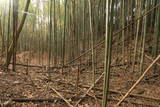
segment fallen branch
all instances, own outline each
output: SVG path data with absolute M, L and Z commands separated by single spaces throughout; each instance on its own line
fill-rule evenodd
M 160 56 L 159 54 L 158 56 L 149 66 L 144 72 L 141 76 L 136 82 L 129 90 L 125 95 L 126 96 L 122 96 L 124 97 L 115 105 L 116 107 L 120 105 L 123 101 L 132 91 L 140 82 L 146 74 L 155 63 L 159 60 Z
M 35 68 L 47 68 L 49 66 L 37 65 L 33 65 L 21 64 L 17 63 L 16 66 L 30 67 Z M 66 66 L 68 65 L 64 66 L 63 67 L 63 68 L 67 68 L 76 66 L 83 65 L 85 66 L 87 64 L 73 64 L 75 65 L 70 65 Z M 60 66 L 52 66 L 47 69 L 62 69 L 62 67 Z M 12 64 L 11 62 L 10 64 Z M 39 73 L 41 73 L 40 71 Z M 53 73 L 52 71 L 51 73 Z
M 60 101 L 64 101 L 62 99 L 58 98 L 50 98 L 52 99 L 48 98 L 34 98 L 36 99 L 28 98 L 1 98 L 0 100 L 3 101 L 8 101 L 21 102 L 45 102 L 45 101 L 49 102 Z
M 160 98 L 156 98 L 142 95 L 136 94 L 130 94 L 129 97 L 140 98 L 148 100 L 146 99 L 151 100 L 155 101 L 160 102 Z M 117 90 L 111 90 L 110 88 L 109 93 L 121 94 L 119 95 L 125 94 L 125 92 L 115 91 Z M 98 88 L 94 88 L 94 90 L 103 91 L 103 90 Z M 88 88 L 88 86 L 83 86 L 83 88 Z M 102 94 L 98 94 L 101 95 L 102 97 Z
M 138 105 L 140 106 L 144 106 L 147 107 L 145 106 L 150 107 L 155 107 L 155 105 L 147 104 L 140 103 L 136 102 L 129 101 L 129 102 L 125 100 L 122 102 L 132 104 L 138 106 Z M 110 98 L 107 100 L 112 101 L 117 101 L 118 102 L 120 100 L 116 99 L 112 99 Z
M 23 102 L 28 103 L 30 102 L 35 103 L 48 102 L 52 103 L 58 101 L 63 102 L 64 100 L 60 98 L 55 98 L 57 97 L 53 98 L 36 98 L 38 99 L 34 98 L 36 99 L 30 98 L 6 98 L 0 99 L 0 101 L 8 101 L 6 102 L 10 101 L 9 102 L 13 101 L 19 103 L 25 103 Z M 129 102 L 130 103 L 136 105 L 140 105 L 152 107 L 155 107 L 155 105 L 145 104 L 140 103 L 136 102 Z M 116 99 L 110 99 L 109 97 L 109 101 L 120 101 Z M 99 99 L 102 99 L 102 97 L 95 96 Z M 122 102 L 127 103 L 128 103 L 128 101 L 125 100 Z M 85 96 L 88 97 L 92 97 L 90 96 Z M 77 98 L 81 98 L 83 97 L 79 97 Z
M 67 103 L 69 107 L 73 107 L 61 94 L 57 91 L 55 90 L 57 89 L 55 89 L 51 87 L 50 87 L 55 93 Z
M 102 77 L 104 75 L 104 71 L 101 75 L 102 76 L 98 76 L 100 77 L 94 82 L 96 83 L 93 83 L 87 91 L 82 97 L 74 106 L 74 107 L 78 107 L 77 106 L 82 100 L 89 92 L 91 89 L 92 91 L 92 89 L 95 85 Z
M 129 97 L 140 98 L 148 100 L 146 99 L 151 100 L 155 101 L 160 102 L 160 98 L 156 98 L 142 95 L 136 94 L 131 94 L 127 96 Z M 75 87 L 75 84 L 70 83 L 61 81 L 53 81 L 51 82 L 55 82 L 66 85 L 70 85 L 71 87 Z M 110 89 L 109 92 L 110 93 L 121 94 L 119 95 L 123 94 L 126 94 L 126 92 L 123 92 L 115 90 Z M 82 88 L 89 88 L 91 87 L 87 85 L 83 85 L 79 84 L 79 87 Z M 77 94 L 74 92 L 68 92 L 70 91 L 66 92 L 68 91 L 59 90 L 60 92 L 64 92 L 72 94 Z M 96 92 L 96 90 L 99 91 L 103 91 L 103 90 L 99 88 L 93 87 L 92 90 L 93 88 Z M 87 94 L 89 95 L 88 92 Z M 101 95 L 100 93 L 99 95 Z
M 153 61 L 154 61 L 152 58 L 145 54 L 145 57 L 150 60 Z M 160 68 L 160 63 L 156 62 L 156 63 Z
M 145 54 L 144 56 L 151 61 L 155 61 L 152 59 L 153 58 Z M 160 63 L 156 62 L 156 63 L 160 68 Z M 137 50 L 140 54 L 142 52 L 138 50 Z
M 32 67 L 35 68 L 33 67 L 38 68 L 47 68 L 47 66 L 36 65 L 32 65 L 22 64 L 18 64 L 18 63 L 15 65 L 20 66 L 28 67 Z M 52 69 L 60 69 L 62 67 L 57 67 L 59 66 L 55 67 L 49 67 Z M 11 62 L 10 64 L 12 64 Z

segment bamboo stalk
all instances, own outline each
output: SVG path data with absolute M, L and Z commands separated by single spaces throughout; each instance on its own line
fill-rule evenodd
M 104 74 L 104 72 L 98 77 L 100 78 L 96 78 L 98 79 L 94 82 L 96 83 L 93 83 L 90 87 L 82 97 L 81 99 L 77 101 L 77 103 L 72 107 L 77 107 L 77 106 L 82 100 L 89 92 L 91 89 L 92 91 L 92 89 L 97 82 L 101 79 Z
M 61 94 L 57 91 L 55 91 L 57 90 L 51 87 L 50 88 L 60 97 L 67 103 L 69 107 L 73 107 Z
M 113 14 L 114 0 L 109 0 L 111 1 L 107 1 L 106 4 L 106 28 L 105 43 L 105 58 L 104 67 L 105 65 L 104 70 L 105 74 L 104 75 L 103 90 L 103 94 L 102 107 L 106 107 L 107 106 L 108 96 L 109 88 L 110 72 L 111 58 L 112 52 L 111 54 L 112 48 L 112 44 L 113 28 L 112 30 L 113 26 L 112 27 L 113 23 Z
M 160 6 L 160 3 L 158 4 L 157 5 L 153 7 L 142 15 L 127 25 L 123 28 L 122 28 L 113 34 L 113 36 L 117 35 L 123 31 L 121 30 L 124 30 L 129 27 L 133 24 L 137 23 L 137 21 L 142 19 L 144 17 L 150 14 L 151 14 L 151 12 Z M 75 58 L 71 61 L 66 64 L 67 65 L 71 64 L 77 60 L 78 60 L 85 55 L 92 51 L 92 49 L 88 49 L 90 50 L 87 50 L 79 56 Z M 102 45 L 103 43 L 104 45 L 105 40 L 104 42 L 104 37 L 99 43 L 95 45 L 93 49 L 95 49 Z
M 152 59 L 153 58 L 145 54 L 144 56 L 151 61 L 155 61 Z M 156 62 L 156 63 L 160 68 L 160 63 Z M 137 50 L 137 52 L 141 53 L 141 51 Z
M 92 22 L 92 6 L 91 8 L 92 4 L 91 6 L 91 0 L 88 0 L 89 8 L 89 12 L 90 26 L 91 40 L 91 48 L 92 52 L 91 53 L 92 61 L 92 65 L 93 79 L 93 83 L 95 83 L 95 59 L 94 56 L 95 58 L 94 45 L 94 41 L 93 36 L 94 38 L 93 30 L 92 25 L 93 27 Z
M 151 63 L 141 76 L 136 82 L 129 90 L 123 97 L 115 106 L 116 107 L 120 105 L 123 101 L 133 90 L 140 82 L 148 72 L 155 63 L 159 60 L 160 56 L 159 54 L 156 59 Z
M 143 31 L 144 35 L 143 33 L 142 47 L 142 51 L 140 65 L 140 72 L 143 72 L 144 68 L 143 70 L 144 57 L 145 43 L 146 39 L 147 27 L 147 16 L 145 16 L 144 19 L 144 33 Z M 146 1 L 145 8 L 146 12 L 148 9 L 148 2 Z

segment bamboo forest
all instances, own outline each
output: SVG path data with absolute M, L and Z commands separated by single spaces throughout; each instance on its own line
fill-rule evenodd
M 160 107 L 160 0 L 0 0 L 0 107 Z

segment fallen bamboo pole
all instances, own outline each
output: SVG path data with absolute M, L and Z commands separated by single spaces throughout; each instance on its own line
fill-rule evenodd
M 82 100 L 89 92 L 89 91 L 93 89 L 91 88 L 94 88 L 95 84 L 101 79 L 104 74 L 104 71 L 99 77 L 90 87 L 87 91 L 82 97 L 74 106 L 74 107 L 78 107 L 77 106 Z
M 60 101 L 64 101 L 62 99 L 58 98 L 54 97 L 56 98 L 1 98 L 0 101 L 8 101 L 21 102 L 45 102 L 45 101 L 49 102 Z
M 67 103 L 69 107 L 73 107 L 61 94 L 55 89 L 51 87 L 50 87 L 55 93 Z
M 136 82 L 129 90 L 123 97 L 115 106 L 116 107 L 120 105 L 123 101 L 133 90 L 140 82 L 148 72 L 155 63 L 159 60 L 160 56 L 159 54 L 156 59 L 151 63 L 141 76 Z
M 136 94 L 131 94 L 128 96 L 132 97 L 145 99 L 152 100 L 159 102 L 160 102 L 160 98 L 156 98 L 142 95 Z M 124 94 L 127 92 L 123 92 L 115 90 L 110 89 L 109 92 L 110 93 L 120 94 Z M 73 88 L 75 85 L 76 84 L 66 83 L 68 82 L 56 81 L 51 81 L 53 82 L 57 82 L 61 84 L 67 85 L 71 85 Z M 80 85 L 79 83 L 79 87 L 82 88 L 90 88 L 90 86 L 86 85 Z M 102 89 L 94 87 L 95 88 L 91 88 L 98 91 L 104 91 Z M 66 93 L 76 94 L 76 92 L 68 92 Z M 61 92 L 65 92 L 67 91 L 59 90 Z M 85 93 L 86 93 L 86 92 L 85 91 Z
M 23 102 L 28 103 L 30 102 L 35 103 L 47 102 L 52 103 L 58 101 L 63 101 L 63 99 L 59 98 L 35 98 L 37 99 L 29 98 L 12 98 L 14 99 L 10 98 L 2 98 L 4 99 L 0 99 L 0 101 L 6 101 L 10 103 L 13 101 L 19 103 L 25 103 Z M 129 102 L 130 103 L 136 105 L 147 106 L 151 107 L 155 107 L 155 105 L 143 104 L 144 103 L 133 102 Z M 116 99 L 113 99 L 109 98 L 109 101 L 120 101 Z M 127 100 L 122 101 L 125 103 L 129 103 L 128 102 Z M 90 96 L 85 96 L 88 97 L 92 97 Z M 99 98 L 101 99 L 101 97 L 96 97 Z M 8 104 L 7 102 L 6 106 Z M 79 98 L 81 98 L 80 96 Z
M 155 61 L 152 59 L 153 58 L 145 54 L 144 56 L 151 61 Z M 156 63 L 160 68 L 160 63 L 156 62 Z M 137 50 L 137 52 L 141 53 L 141 51 Z

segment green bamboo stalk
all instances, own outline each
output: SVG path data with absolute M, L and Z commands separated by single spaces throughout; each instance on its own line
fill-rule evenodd
M 123 56 L 122 60 L 122 64 L 124 64 L 125 60 L 125 32 L 126 31 L 122 30 L 122 56 Z M 122 0 L 122 28 L 126 27 L 125 26 L 125 0 Z
M 104 77 L 103 92 L 103 96 L 102 107 L 106 107 L 107 105 L 108 94 L 109 90 L 109 86 L 110 72 L 111 56 L 112 44 L 111 46 L 112 42 L 112 37 L 113 33 L 112 29 L 113 25 L 113 12 L 114 0 L 107 0 L 106 3 L 106 29 L 105 44 L 105 62 L 104 66 L 105 66 L 104 70 L 105 74 Z M 111 10 L 110 10 L 109 6 L 110 7 L 111 4 Z M 111 14 L 108 13 L 110 12 Z M 109 19 L 110 17 L 110 21 Z
M 140 72 L 144 71 L 143 70 L 144 56 L 145 43 L 147 30 L 147 16 L 145 16 L 144 19 L 144 28 L 143 26 L 144 30 L 143 38 L 142 45 L 142 51 L 140 65 Z M 148 9 L 148 1 L 146 1 L 145 6 L 145 11 L 149 10 Z
M 158 48 L 160 37 L 160 8 L 157 8 L 156 11 L 157 15 L 156 13 L 155 26 L 154 28 L 155 32 L 154 30 L 155 34 L 155 37 L 153 39 L 153 57 L 156 57 L 158 53 Z M 156 71 L 156 64 L 154 67 L 154 71 Z M 160 3 L 160 1 L 156 1 L 159 3 Z
M 63 67 L 65 63 L 65 45 L 66 31 L 66 25 L 67 11 L 67 1 L 69 0 L 65 0 L 65 7 L 64 20 L 64 25 L 63 34 L 63 39 L 62 37 L 63 41 L 62 45 L 63 43 L 62 48 L 63 48 L 62 51 L 62 74 L 63 72 Z
M 140 24 L 140 20 L 138 20 L 136 32 L 135 42 L 134 51 L 133 61 L 132 66 L 132 72 L 134 72 L 134 67 L 136 59 L 137 54 L 136 56 L 137 52 L 136 54 L 137 51 L 138 45 L 138 40 L 139 30 Z M 141 1 L 137 0 L 136 2 L 137 6 L 137 18 L 140 17 L 141 13 Z
M 92 13 L 91 0 L 88 0 L 89 6 L 89 14 L 90 22 L 90 26 L 91 40 L 91 44 L 92 54 L 91 52 L 92 58 L 92 64 L 93 78 L 93 83 L 95 83 L 95 63 L 94 65 L 95 61 L 94 56 L 95 56 L 94 49 L 93 50 L 94 46 L 94 41 L 93 36 L 94 38 L 93 31 L 92 25 L 93 27 L 92 22 Z
M 53 6 L 53 0 L 50 0 L 50 19 L 49 32 L 49 46 L 48 57 L 49 55 L 48 60 L 48 66 L 50 69 L 51 61 L 51 52 L 52 48 L 51 50 L 52 38 L 52 14 L 53 10 L 52 12 Z

